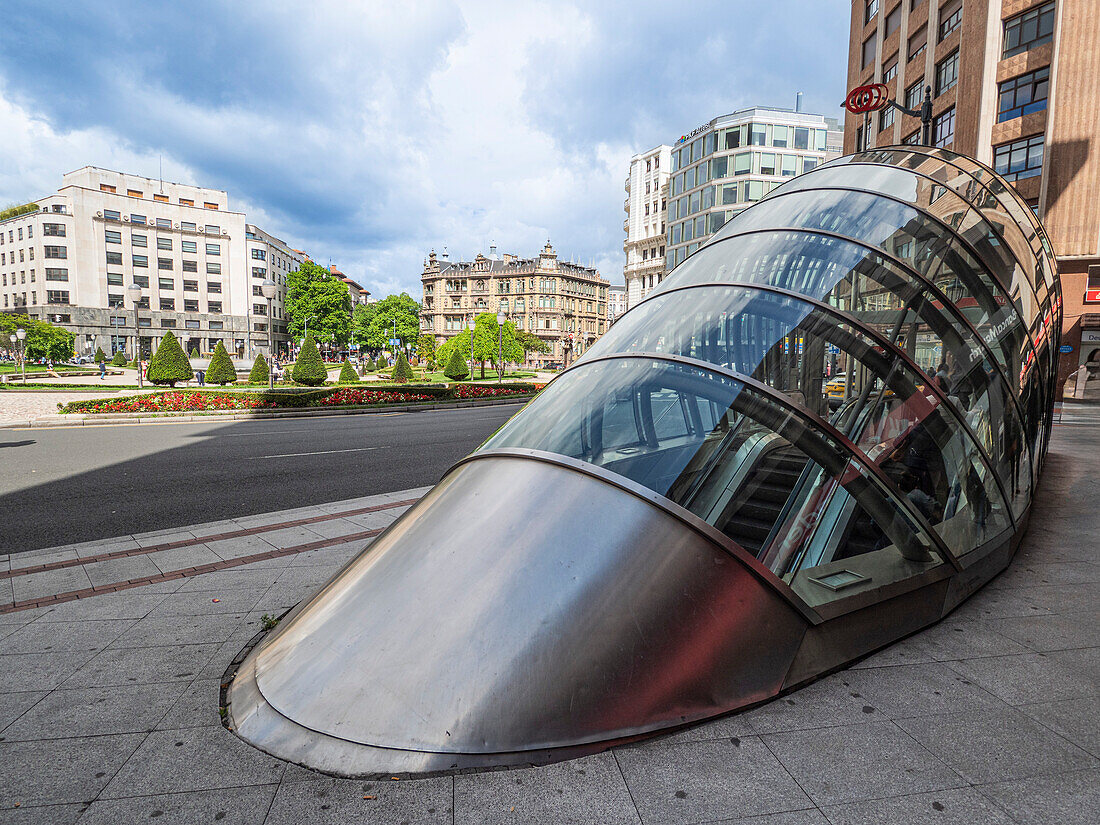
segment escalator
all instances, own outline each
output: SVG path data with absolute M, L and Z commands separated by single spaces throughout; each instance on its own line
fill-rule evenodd
M 723 532 L 751 553 L 758 556 L 796 485 L 808 461 L 807 457 L 795 448 L 787 446 L 771 450 L 760 458 L 750 478 L 744 487 L 725 509 L 717 524 Z

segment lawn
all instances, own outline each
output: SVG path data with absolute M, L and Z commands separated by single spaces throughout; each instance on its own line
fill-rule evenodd
M 90 373 L 97 372 L 99 368 L 66 364 L 58 364 L 53 368 L 58 372 L 86 372 Z M 0 363 L 0 374 L 18 374 L 22 371 L 16 364 L 10 362 Z M 44 373 L 49 369 L 47 366 L 38 364 L 26 364 L 26 371 L 28 374 L 35 373 Z

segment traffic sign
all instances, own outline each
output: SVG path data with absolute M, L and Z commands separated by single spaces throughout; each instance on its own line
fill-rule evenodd
M 1073 349 L 1072 345 L 1066 344 L 1062 344 L 1059 348 L 1059 352 L 1062 354 L 1067 354 L 1072 353 Z

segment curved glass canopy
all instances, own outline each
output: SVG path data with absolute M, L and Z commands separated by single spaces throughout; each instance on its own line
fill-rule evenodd
M 736 216 L 518 413 L 247 656 L 229 691 L 230 721 L 240 736 L 283 758 L 347 775 L 385 775 L 553 761 L 745 707 L 800 685 L 939 619 L 1008 564 L 1026 522 L 1049 434 L 1062 305 L 1051 248 L 1037 219 L 1000 177 L 977 162 L 937 148 L 889 147 L 839 159 L 794 179 Z

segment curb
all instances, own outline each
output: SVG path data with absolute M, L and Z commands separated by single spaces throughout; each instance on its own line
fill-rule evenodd
M 333 409 L 311 409 L 307 408 L 249 413 L 234 411 L 214 411 L 201 415 L 184 415 L 171 413 L 147 414 L 124 413 L 91 415 L 54 415 L 32 420 L 22 419 L 0 423 L 0 429 L 11 429 L 165 423 L 209 422 L 214 424 L 219 420 L 243 421 L 261 419 L 301 418 L 416 412 L 525 403 L 535 396 L 531 394 L 497 399 L 485 399 L 426 404 L 390 405 L 367 408 Z

